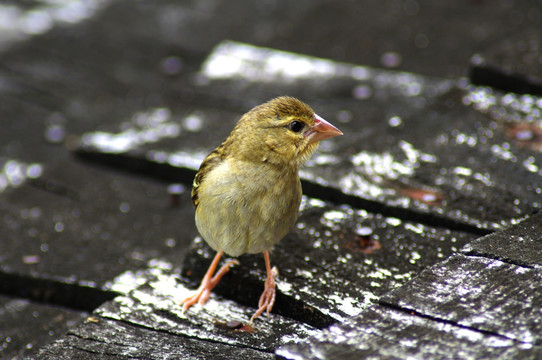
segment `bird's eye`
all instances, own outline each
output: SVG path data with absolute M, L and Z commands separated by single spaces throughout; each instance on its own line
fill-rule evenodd
M 301 131 L 303 129 L 304 125 L 302 122 L 298 121 L 294 121 L 290 123 L 287 126 L 291 131 L 296 132 L 296 133 Z

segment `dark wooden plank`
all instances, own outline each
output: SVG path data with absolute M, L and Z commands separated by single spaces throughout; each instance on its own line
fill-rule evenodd
M 120 277 L 117 281 L 122 284 L 128 282 L 137 283 L 137 288 L 102 305 L 94 313 L 99 316 L 127 323 L 159 333 L 181 336 L 205 343 L 221 344 L 256 350 L 266 353 L 272 353 L 277 346 L 302 341 L 318 332 L 315 328 L 275 314 L 269 319 L 262 317 L 250 325 L 249 320 L 255 310 L 253 307 L 242 306 L 235 302 L 223 299 L 213 294 L 204 307 L 196 305 L 183 314 L 180 302 L 194 291 L 186 287 L 186 283 L 179 278 L 178 270 L 166 262 L 161 262 L 150 268 L 135 273 L 129 272 Z
M 43 346 L 62 336 L 68 328 L 73 327 L 78 323 L 83 320 L 88 313 L 77 311 L 70 309 L 33 302 L 27 299 L 8 296 L 0 295 L 0 358 L 5 359 L 14 359 L 21 358 L 35 353 Z
M 179 193 L 178 208 L 172 205 L 166 184 L 119 174 L 113 170 L 83 165 L 71 159 L 46 168 L 41 177 L 9 191 L 0 198 L 0 225 L 3 230 L 0 248 L 1 290 L 7 292 L 26 291 L 18 296 L 30 296 L 42 301 L 50 301 L 89 311 L 112 296 L 105 294 L 100 298 L 100 292 L 109 291 L 111 281 L 124 271 L 145 266 L 147 262 L 156 257 L 181 262 L 187 247 L 196 233 L 189 192 Z M 86 289 L 97 289 L 95 296 Z
M 540 225 L 542 222 L 542 212 L 532 216 L 516 225 L 499 232 L 486 236 L 471 242 L 460 251 L 468 255 L 474 255 L 495 258 L 502 261 L 529 267 L 538 267 L 542 266 L 542 235 L 540 231 Z
M 357 316 L 330 327 L 303 344 L 285 346 L 278 349 L 276 353 L 282 359 L 330 359 L 339 358 L 350 359 L 372 357 L 392 359 L 418 358 L 444 359 L 497 358 L 532 359 L 542 355 L 542 342 L 539 318 L 542 301 L 540 287 L 542 276 L 539 266 L 530 262 L 536 259 L 536 255 L 525 258 L 524 251 L 536 251 L 540 223 L 539 214 L 519 224 L 474 241 L 474 246 L 467 245 L 463 251 L 477 256 L 455 255 L 427 269 L 403 286 L 379 298 L 379 305 L 371 307 Z M 506 244 L 511 256 L 506 257 L 500 247 Z M 495 259 L 499 254 L 507 260 L 514 259 L 506 263 Z M 491 258 L 484 257 L 473 249 L 485 251 Z M 518 237 L 525 237 L 525 242 L 517 241 Z M 521 262 L 527 266 L 517 266 Z
M 538 60 L 542 54 L 542 36 L 538 28 L 534 28 L 509 35 L 476 54 L 471 60 L 470 78 L 472 83 L 478 85 L 495 88 L 507 93 L 529 94 L 538 96 L 542 96 L 542 72 L 540 68 Z
M 479 257 L 467 257 L 463 255 L 455 255 L 423 272 L 415 279 L 405 286 L 382 297 L 380 302 L 425 316 L 450 322 L 461 326 L 495 334 L 527 344 L 542 344 L 542 326 L 539 320 L 542 303 L 542 271 L 510 264 L 496 260 Z
M 118 357 L 167 358 L 243 358 L 268 359 L 274 357 L 273 352 L 277 346 L 301 342 L 305 339 L 316 334 L 317 329 L 278 315 L 272 315 L 272 319 L 258 319 L 251 327 L 248 322 L 255 308 L 241 306 L 233 301 L 222 299 L 213 294 L 205 307 L 194 306 L 184 315 L 179 301 L 192 293 L 179 278 L 178 271 L 172 264 L 162 261 L 155 261 L 152 267 L 135 272 L 129 271 L 119 276 L 112 285 L 113 288 L 128 293 L 103 304 L 90 315 L 85 323 L 67 332 L 65 336 L 49 346 L 43 348 L 35 357 L 41 359 L 66 358 L 89 358 L 106 359 Z
M 300 344 L 284 346 L 276 350 L 277 357 L 281 359 L 295 359 L 316 360 L 376 358 L 381 359 L 497 359 L 532 359 L 542 356 L 542 346 L 538 344 L 525 344 L 493 334 L 489 334 L 449 323 L 422 317 L 402 311 L 376 305 L 350 320 L 333 326 L 307 341 Z
M 62 338 L 40 350 L 38 354 L 29 358 L 38 359 L 146 359 L 229 359 L 235 358 L 252 359 L 274 359 L 274 354 L 267 352 L 260 351 L 250 348 L 243 348 L 227 344 L 221 344 L 211 341 L 196 340 L 183 334 L 176 335 L 161 331 L 155 331 L 146 328 L 104 318 L 94 316 L 89 318 L 85 323 L 71 330 Z

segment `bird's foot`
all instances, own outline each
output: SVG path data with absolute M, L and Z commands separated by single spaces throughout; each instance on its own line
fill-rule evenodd
M 208 284 L 203 281 L 202 282 L 199 287 L 194 294 L 186 298 L 179 303 L 183 305 L 182 314 L 184 314 L 190 307 L 198 302 L 203 305 L 209 298 L 211 289 L 209 289 Z
M 267 312 L 267 316 L 268 318 L 274 304 L 276 296 L 275 283 L 275 279 L 278 275 L 278 269 L 274 266 L 269 273 L 268 271 L 267 278 L 265 284 L 264 290 L 261 296 L 258 304 L 259 308 L 250 319 L 250 324 L 252 324 L 254 319 L 258 317 L 265 311 Z
M 201 305 L 205 304 L 209 298 L 212 290 L 219 282 L 222 277 L 228 272 L 231 266 L 240 264 L 237 260 L 230 260 L 224 264 L 214 276 L 213 275 L 215 269 L 219 259 L 220 259 L 221 253 L 218 253 L 203 279 L 199 287 L 193 295 L 180 302 L 183 306 L 182 313 L 184 314 L 191 306 L 197 303 Z

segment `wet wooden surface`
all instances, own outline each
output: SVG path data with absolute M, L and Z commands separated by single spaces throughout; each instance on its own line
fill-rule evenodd
M 8 2 L 0 8 L 0 44 L 0 229 L 0 357 L 49 359 L 170 358 L 221 359 L 242 358 L 325 359 L 370 357 L 383 358 L 534 358 L 541 357 L 540 314 L 541 174 L 541 122 L 540 74 L 542 5 L 477 2 L 442 2 L 426 5 L 411 1 L 368 4 L 317 1 L 244 3 L 240 2 L 108 1 L 62 4 Z M 191 182 L 202 158 L 226 136 L 241 114 L 257 104 L 282 94 L 298 96 L 346 134 L 323 144 L 301 173 L 305 193 L 297 226 L 274 249 L 271 260 L 279 269 L 277 301 L 272 316 L 248 325 L 265 278 L 262 255 L 243 256 L 218 287 L 205 308 L 195 307 L 183 315 L 179 303 L 198 283 L 213 254 L 196 233 L 189 193 Z

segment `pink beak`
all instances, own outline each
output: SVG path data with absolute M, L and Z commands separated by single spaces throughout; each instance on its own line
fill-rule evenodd
M 315 121 L 314 125 L 305 132 L 304 135 L 309 138 L 309 143 L 317 142 L 327 138 L 343 135 L 341 131 L 318 115 L 315 113 Z

